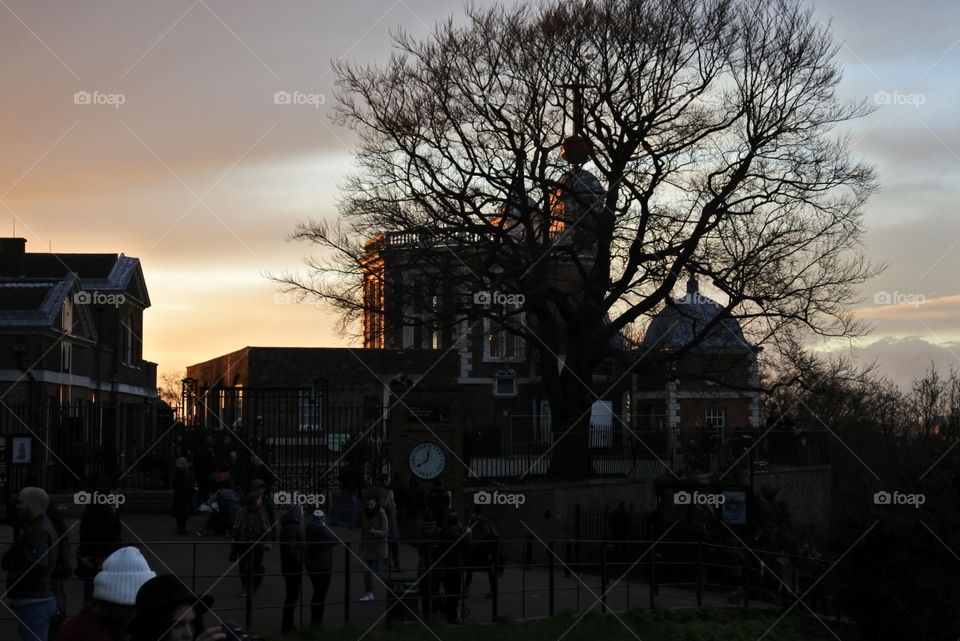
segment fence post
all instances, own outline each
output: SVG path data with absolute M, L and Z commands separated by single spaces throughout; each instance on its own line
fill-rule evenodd
M 344 542 L 345 550 L 344 577 L 344 624 L 349 623 L 350 619 L 350 600 L 351 566 L 351 542 Z
M 498 611 L 499 577 L 501 569 L 500 564 L 500 543 L 499 538 L 496 538 L 494 547 L 493 572 L 492 578 L 493 580 L 492 591 L 491 618 L 493 622 L 496 622 Z
M 436 571 L 433 567 L 432 556 L 433 546 L 429 539 L 425 546 L 427 554 L 427 562 L 426 566 L 427 570 L 424 575 L 424 579 L 426 583 L 426 610 L 423 614 L 424 619 L 433 615 L 433 592 L 435 583 Z
M 606 595 L 608 578 L 607 551 L 607 545 L 605 540 L 601 549 L 601 614 L 606 613 Z
M 192 579 L 191 590 L 196 594 L 196 585 L 197 563 L 197 547 L 198 543 L 194 542 L 192 546 L 192 566 L 191 573 Z
M 571 575 L 570 564 L 573 560 L 572 556 L 573 542 L 567 539 L 565 547 L 565 556 L 566 562 L 564 565 L 564 577 L 568 579 Z
M 252 626 L 252 605 L 254 588 L 255 562 L 254 548 L 256 544 L 254 542 L 245 552 L 248 566 L 246 574 L 247 582 L 245 601 L 245 626 L 247 630 Z
M 652 544 L 648 552 L 649 556 L 648 564 L 649 570 L 649 608 L 654 611 L 655 607 L 655 596 L 656 588 L 655 565 L 655 544 Z
M 703 574 L 703 570 L 702 541 L 697 541 L 697 559 L 696 570 L 697 574 L 696 581 L 696 589 L 697 607 L 702 608 L 703 586 L 703 582 L 702 578 Z
M 554 571 L 555 567 L 554 562 L 554 542 L 550 541 L 548 544 L 549 559 L 548 557 L 549 581 L 549 607 L 548 605 L 549 616 L 554 616 L 554 598 L 555 582 Z
M 745 609 L 749 608 L 749 589 L 750 583 L 749 572 L 750 574 L 749 560 L 745 554 L 742 560 L 743 592 L 744 597 L 743 606 Z

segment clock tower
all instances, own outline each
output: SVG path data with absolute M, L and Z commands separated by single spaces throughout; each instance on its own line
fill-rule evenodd
M 427 484 L 433 484 L 438 478 L 442 488 L 451 491 L 453 509 L 464 516 L 464 482 L 466 475 L 463 447 L 464 419 L 461 415 L 462 390 L 450 385 L 430 385 L 423 381 L 405 381 L 398 379 L 390 387 L 389 421 L 388 430 L 391 473 L 399 475 L 406 483 L 412 476 Z

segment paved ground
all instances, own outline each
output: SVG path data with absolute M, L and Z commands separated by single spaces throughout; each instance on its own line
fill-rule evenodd
M 172 518 L 158 515 L 126 515 L 125 520 L 125 542 L 140 547 L 153 569 L 159 573 L 175 573 L 196 590 L 209 590 L 216 598 L 214 610 L 219 617 L 244 623 L 245 600 L 239 597 L 240 583 L 237 567 L 230 569 L 228 538 L 222 537 L 177 536 Z M 359 559 L 350 555 L 350 587 L 346 585 L 343 572 L 348 556 L 343 546 L 335 550 L 335 572 L 328 596 L 325 624 L 338 627 L 349 617 L 350 622 L 364 627 L 385 625 L 385 588 L 378 584 L 375 590 L 376 600 L 364 603 L 356 602 L 362 591 Z M 508 559 L 499 592 L 498 615 L 519 619 L 549 616 L 549 571 L 541 568 L 522 568 L 516 565 L 517 559 Z M 279 551 L 275 545 L 265 558 L 267 576 L 254 601 L 252 630 L 263 632 L 279 631 L 284 587 L 279 568 Z M 555 572 L 555 612 L 574 612 L 599 611 L 600 577 L 592 575 L 564 577 L 563 567 L 558 562 Z M 647 584 L 625 581 L 607 589 L 607 606 L 616 611 L 647 606 L 649 597 Z M 477 573 L 474 578 L 471 594 L 466 601 L 468 621 L 491 621 L 493 601 L 484 598 L 487 591 L 487 576 Z M 692 591 L 662 587 L 656 597 L 658 607 L 688 607 L 697 605 Z M 413 581 L 416 577 L 416 553 L 411 547 L 401 546 L 401 571 L 392 578 Z M 16 624 L 9 609 L 0 607 L 0 639 L 16 639 Z M 68 613 L 73 614 L 81 607 L 82 584 L 74 579 L 67 582 Z M 360 535 L 354 530 L 335 526 L 334 531 L 346 542 L 356 541 Z M 704 605 L 730 606 L 722 594 L 705 595 Z M 0 555 L 5 551 L 11 539 L 11 529 L 0 526 Z M 299 608 L 297 620 L 309 621 L 309 608 Z M 201 517 L 193 517 L 190 524 L 194 529 L 201 524 Z M 310 593 L 309 581 L 304 579 L 305 590 Z

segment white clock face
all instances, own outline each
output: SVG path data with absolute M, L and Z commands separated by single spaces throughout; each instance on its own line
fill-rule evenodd
M 422 479 L 433 479 L 439 477 L 445 469 L 446 463 L 446 453 L 439 444 L 429 441 L 423 441 L 416 444 L 411 448 L 408 460 L 411 471 L 416 476 Z

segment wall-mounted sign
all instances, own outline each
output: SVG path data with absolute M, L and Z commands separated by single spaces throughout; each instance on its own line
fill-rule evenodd
M 439 423 L 444 423 L 448 422 L 447 416 L 449 415 L 448 409 L 445 405 L 429 406 L 422 405 L 417 407 L 412 405 L 408 407 L 407 419 L 411 421 L 417 421 Z
M 14 464 L 27 464 L 32 462 L 32 441 L 31 437 L 12 437 L 12 443 L 11 462 Z

